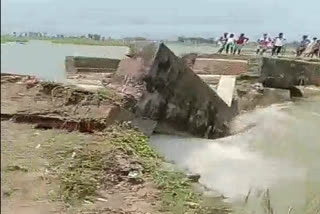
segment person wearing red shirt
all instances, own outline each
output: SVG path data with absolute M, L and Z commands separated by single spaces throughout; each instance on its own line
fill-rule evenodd
M 245 44 L 249 39 L 250 38 L 245 37 L 245 34 L 243 33 L 242 32 L 236 42 L 235 47 L 233 54 L 237 54 L 236 53 L 240 54 L 242 49 Z

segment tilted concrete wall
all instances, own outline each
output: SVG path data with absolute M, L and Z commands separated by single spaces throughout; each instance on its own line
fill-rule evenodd
M 204 74 L 225 75 L 237 75 L 248 72 L 248 64 L 247 60 L 243 60 L 225 59 L 202 58 L 201 58 L 197 58 L 194 63 L 193 68 L 194 72 L 200 74 Z
M 115 59 L 103 58 L 89 57 L 77 56 L 79 57 L 67 56 L 65 60 L 66 70 L 68 72 L 74 73 L 75 72 L 112 72 L 116 71 L 119 65 L 120 61 L 121 60 Z
M 158 132 L 167 133 L 185 132 L 196 136 L 213 138 L 222 137 L 228 133 L 227 123 L 238 113 L 237 106 L 228 107 L 222 99 L 185 64 L 183 60 L 177 57 L 163 44 L 161 44 L 151 67 L 144 75 L 144 80 L 146 88 L 137 104 L 137 115 L 149 118 L 158 122 L 157 128 Z
M 270 58 L 264 57 L 263 61 L 260 80 L 265 86 L 269 87 L 278 88 L 289 89 L 297 85 L 303 84 L 306 85 L 313 85 L 320 86 L 320 62 L 314 62 L 310 61 L 295 59 Z
M 246 55 L 235 55 L 213 54 L 205 54 L 199 55 L 195 53 L 191 53 L 183 56 L 182 58 L 185 62 L 194 72 L 198 74 L 219 75 L 239 75 L 247 73 L 254 73 L 257 75 L 259 75 L 261 71 L 262 61 L 262 57 L 258 56 Z
M 220 54 L 215 53 L 211 54 L 201 54 L 197 56 L 200 58 L 207 58 L 218 59 L 222 59 L 239 60 L 248 60 L 253 56 L 249 55 L 240 55 L 224 54 Z

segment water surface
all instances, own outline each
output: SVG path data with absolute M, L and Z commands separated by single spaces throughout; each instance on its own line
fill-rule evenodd
M 320 96 L 298 102 L 275 105 L 238 116 L 232 123 L 232 128 L 234 132 L 253 126 L 253 128 L 230 137 L 214 140 L 157 135 L 151 138 L 151 145 L 169 161 L 173 161 L 179 166 L 201 175 L 200 183 L 228 197 L 228 201 L 232 203 L 237 213 L 264 213 L 262 202 L 265 191 L 269 189 L 272 207 L 279 213 L 287 213 L 289 207 L 293 207 L 292 213 L 303 213 L 314 214 L 316 207 L 320 209 Z M 244 203 L 250 189 L 251 189 L 248 202 Z
M 43 79 L 62 82 L 66 80 L 65 65 L 65 56 L 70 56 L 104 57 L 108 58 L 121 59 L 125 57 L 125 55 L 128 51 L 128 47 L 110 46 L 97 46 L 83 45 L 61 44 L 55 44 L 48 41 L 31 41 L 25 44 L 11 43 L 1 44 L 1 72 L 34 75 Z

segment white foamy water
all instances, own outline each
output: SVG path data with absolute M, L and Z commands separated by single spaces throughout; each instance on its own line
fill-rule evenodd
M 294 213 L 307 213 L 306 208 L 314 195 L 320 197 L 320 118 L 313 114 L 320 114 L 320 98 L 293 103 L 278 105 L 274 105 L 267 108 L 259 109 L 253 112 L 241 115 L 232 122 L 232 131 L 239 134 L 221 139 L 211 140 L 192 138 L 186 138 L 158 135 L 151 138 L 152 146 L 170 161 L 174 161 L 179 166 L 201 175 L 200 183 L 224 195 L 234 206 L 236 213 L 263 213 L 261 204 L 262 200 L 262 193 L 269 188 L 272 207 L 279 213 L 287 213 L 290 206 L 294 208 Z M 247 203 L 244 207 L 244 201 L 250 189 L 252 190 Z M 313 206 L 320 206 L 320 203 Z

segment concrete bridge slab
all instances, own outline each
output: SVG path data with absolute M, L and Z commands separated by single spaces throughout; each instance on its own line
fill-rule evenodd
M 220 98 L 230 107 L 231 107 L 233 96 L 236 80 L 236 76 L 226 75 L 222 75 L 219 82 L 217 89 L 217 92 Z

